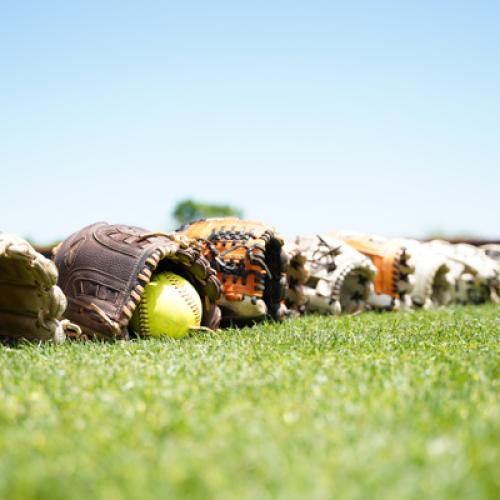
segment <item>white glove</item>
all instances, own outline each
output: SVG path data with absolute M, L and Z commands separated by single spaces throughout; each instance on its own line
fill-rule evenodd
M 410 261 L 415 270 L 413 275 L 414 287 L 410 293 L 412 304 L 416 307 L 421 307 L 425 309 L 447 305 L 454 299 L 454 285 L 455 281 L 448 276 L 450 271 L 446 257 L 418 241 L 413 239 L 398 239 L 396 240 L 408 248 L 411 255 Z
M 326 314 L 355 313 L 364 309 L 368 299 L 373 290 L 373 280 L 376 270 L 370 260 L 343 242 L 325 235 L 300 236 L 293 242 L 286 243 L 285 248 L 290 258 L 289 277 L 289 285 L 287 293 L 287 303 L 292 309 L 312 312 L 320 312 Z
M 493 259 L 489 258 L 482 249 L 466 244 L 453 244 L 439 239 L 423 244 L 447 258 L 447 264 L 450 269 L 449 278 L 454 281 L 454 300 L 459 303 L 481 303 L 489 301 L 497 301 L 497 295 L 495 290 L 498 279 L 498 266 Z

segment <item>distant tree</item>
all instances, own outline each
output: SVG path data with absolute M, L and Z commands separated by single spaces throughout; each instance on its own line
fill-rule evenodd
M 239 209 L 226 204 L 221 205 L 199 202 L 191 199 L 187 199 L 179 202 L 174 208 L 172 215 L 176 223 L 180 225 L 202 218 L 228 216 L 233 216 L 242 217 L 244 213 Z

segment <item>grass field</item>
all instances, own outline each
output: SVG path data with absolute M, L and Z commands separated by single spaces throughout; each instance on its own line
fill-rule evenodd
M 0 347 L 0 499 L 62 498 L 131 498 L 172 497 L 232 499 L 237 498 L 498 498 L 500 487 L 500 456 L 499 357 L 500 309 L 486 305 L 428 312 L 373 314 L 339 318 L 315 317 L 214 334 L 204 334 L 181 341 L 147 340 L 117 344 L 69 343 L 59 347 L 24 345 L 14 348 Z

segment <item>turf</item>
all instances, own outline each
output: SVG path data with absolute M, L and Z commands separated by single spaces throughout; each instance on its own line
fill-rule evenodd
M 497 498 L 500 490 L 499 309 L 492 306 L 452 308 L 442 311 L 374 314 L 337 318 L 316 316 L 215 334 L 205 333 L 180 341 L 145 340 L 126 343 L 106 344 L 72 342 L 61 346 L 36 346 L 0 347 L 0 499 L 137 498 L 167 497 L 232 499 L 259 498 Z

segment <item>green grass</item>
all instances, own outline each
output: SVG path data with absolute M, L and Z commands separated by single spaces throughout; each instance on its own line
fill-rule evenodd
M 40 346 L 0 347 L 0 499 L 62 498 L 127 498 L 170 497 L 230 499 L 257 498 L 497 498 L 500 490 L 499 309 L 489 305 L 428 312 L 373 314 L 338 318 L 314 317 L 213 334 L 203 334 L 180 341 L 147 340 L 117 344 L 69 343 L 62 346 Z

